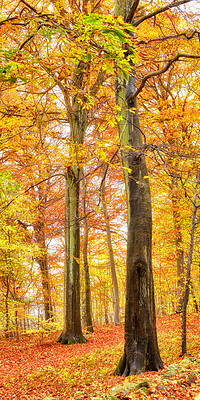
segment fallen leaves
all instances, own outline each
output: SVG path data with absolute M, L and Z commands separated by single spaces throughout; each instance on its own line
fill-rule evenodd
M 158 334 L 160 338 L 160 347 L 164 362 L 169 362 L 173 357 L 173 363 L 168 365 L 166 369 L 158 372 L 147 372 L 140 375 L 125 378 L 113 376 L 113 372 L 122 353 L 123 347 L 123 326 L 116 327 L 112 326 L 96 327 L 94 334 L 88 336 L 88 343 L 64 346 L 49 338 L 47 343 L 39 344 L 29 337 L 18 340 L 5 340 L 0 342 L 1 377 L 0 382 L 0 400 L 21 400 L 74 399 L 79 400 L 88 399 L 92 400 L 143 399 L 162 400 L 173 399 L 191 399 L 200 400 L 200 349 L 197 344 L 197 337 L 195 337 L 195 348 L 189 344 L 191 352 L 187 358 L 182 359 L 175 356 L 179 350 L 179 340 L 174 340 L 175 354 L 170 354 L 170 338 L 178 336 L 179 316 L 166 316 L 158 320 Z M 198 336 L 198 319 L 195 315 L 190 321 L 188 329 L 189 343 L 191 334 L 192 341 L 196 331 Z

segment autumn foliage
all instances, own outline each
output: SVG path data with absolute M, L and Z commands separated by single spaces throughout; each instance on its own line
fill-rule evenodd
M 158 319 L 158 332 L 161 354 L 165 364 L 165 369 L 159 373 L 148 372 L 136 377 L 122 378 L 113 376 L 113 371 L 122 351 L 123 339 L 123 325 L 118 327 L 108 326 L 96 326 L 94 334 L 89 335 L 87 343 L 64 347 L 55 341 L 55 336 L 38 337 L 26 335 L 18 341 L 9 341 L 1 340 L 0 347 L 1 363 L 0 398 L 5 400 L 20 399 L 45 399 L 49 398 L 62 399 L 117 399 L 121 398 L 132 399 L 141 399 L 145 398 L 154 399 L 166 399 L 175 397 L 177 399 L 194 399 L 200 391 L 199 375 L 200 371 L 200 359 L 198 354 L 199 320 L 198 316 L 190 315 L 188 320 L 189 346 L 188 358 L 183 359 L 179 358 L 180 348 L 180 317 L 172 315 Z M 169 373 L 170 369 L 175 367 L 175 372 Z M 148 388 L 148 394 L 144 393 Z M 142 382 L 146 382 L 143 387 Z
M 113 16 L 113 4 L 107 1 L 54 1 L 34 2 L 7 0 L 1 3 L 0 30 L 0 345 L 2 373 L 0 387 L 0 398 L 7 400 L 16 399 L 43 399 L 48 396 L 66 399 L 127 399 L 148 397 L 152 399 L 183 398 L 194 399 L 199 390 L 199 310 L 200 306 L 199 219 L 199 185 L 197 185 L 197 201 L 191 274 L 189 284 L 190 294 L 188 306 L 188 359 L 184 362 L 180 357 L 180 321 L 191 238 L 191 228 L 197 172 L 199 168 L 199 58 L 199 19 L 189 0 L 169 3 L 165 1 L 132 1 L 135 15 L 131 25 L 131 14 L 125 18 Z M 134 77 L 136 86 L 133 96 L 137 103 L 142 143 L 138 156 L 146 160 L 149 174 L 144 177 L 150 184 L 151 192 L 153 227 L 152 259 L 159 344 L 165 365 L 177 364 L 175 376 L 163 382 L 163 372 L 125 379 L 112 376 L 122 351 L 126 292 L 127 219 L 126 178 L 131 172 L 127 166 L 128 153 L 138 151 L 122 140 L 127 121 L 120 101 L 116 105 L 116 93 L 121 92 L 117 80 L 124 86 L 130 77 Z M 80 321 L 88 342 L 65 348 L 56 342 L 63 325 L 63 309 L 66 302 L 63 296 L 64 281 L 63 276 L 67 263 L 76 264 L 79 284 Z M 67 242 L 76 220 L 70 215 L 68 190 L 72 188 L 75 181 L 77 192 L 77 218 L 80 246 L 76 255 L 71 252 L 73 245 Z M 95 334 L 88 335 L 86 310 L 88 303 Z M 131 394 L 129 384 L 138 384 L 143 380 L 148 381 L 146 394 L 139 386 Z M 128 384 L 125 388 L 110 390 L 114 387 Z M 118 303 L 118 318 L 113 317 Z M 111 257 L 114 265 L 114 275 L 111 265 Z M 119 136 L 118 127 L 123 127 Z M 90 292 L 87 300 L 88 283 Z M 135 114 L 135 107 L 129 112 Z

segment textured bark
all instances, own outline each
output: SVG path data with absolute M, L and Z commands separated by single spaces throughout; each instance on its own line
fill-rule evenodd
M 81 166 L 79 164 L 79 146 L 84 143 L 84 135 L 89 123 L 89 117 L 90 113 L 84 105 L 88 101 L 84 94 L 85 90 L 85 84 L 84 79 L 90 67 L 88 63 L 81 61 L 76 65 L 72 79 L 72 85 L 77 91 L 73 97 L 70 96 L 70 92 L 58 79 L 57 83 L 63 94 L 68 118 L 70 126 L 70 140 L 74 157 L 73 163 L 68 169 L 66 175 L 66 206 L 65 243 L 65 260 L 64 283 L 64 326 L 63 331 L 59 339 L 60 343 L 69 343 L 85 341 L 81 331 L 80 308 L 80 290 L 79 273 L 80 249 L 79 205 L 80 179 Z M 95 97 L 98 91 L 105 79 L 105 72 L 100 72 L 90 90 L 90 95 Z M 86 0 L 84 5 L 86 8 L 89 1 Z
M 84 267 L 85 289 L 85 310 L 84 317 L 86 326 L 86 330 L 88 333 L 92 333 L 94 331 L 92 322 L 91 301 L 90 279 L 89 271 L 88 258 L 88 237 L 89 231 L 87 218 L 86 199 L 86 184 L 84 175 L 84 171 L 82 174 L 82 201 L 84 220 L 84 227 L 83 248 L 83 259 Z
M 132 95 L 135 91 L 135 81 L 133 77 L 130 77 L 128 83 L 124 80 L 118 80 L 116 87 L 116 95 L 117 101 L 123 109 L 123 121 L 119 123 L 119 132 L 122 148 L 122 159 L 124 167 L 128 168 L 129 174 L 125 168 L 128 215 L 127 262 L 126 295 L 125 320 L 125 339 L 124 352 L 115 373 L 124 376 L 138 374 L 147 370 L 157 370 L 164 367 L 159 352 L 157 341 L 155 308 L 152 266 L 152 228 L 151 201 L 148 175 L 143 149 L 142 137 L 140 128 L 136 102 Z M 116 4 L 116 15 L 122 15 L 125 19 L 129 12 L 131 5 L 129 1 L 118 0 Z M 131 147 L 127 152 L 124 146 L 128 144 Z M 136 109 L 134 113 L 127 111 L 132 108 Z
M 68 172 L 66 176 L 66 198 L 65 205 L 66 203 L 65 232 L 65 260 L 64 283 L 64 323 L 63 330 L 59 339 L 62 344 L 72 344 L 77 342 L 81 343 L 86 340 L 83 336 L 81 327 L 80 304 L 80 269 L 79 265 L 80 259 L 80 238 L 79 215 L 79 193 L 80 171 L 75 168 L 68 168 Z
M 113 250 L 112 243 L 110 226 L 109 217 L 105 195 L 105 178 L 104 180 L 101 189 L 102 204 L 104 215 L 106 226 L 107 243 L 109 254 L 110 265 L 111 271 L 111 275 L 114 293 L 114 325 L 117 325 L 116 326 L 120 324 L 120 312 L 119 295 L 119 291 L 117 277 L 115 265 L 114 255 Z
M 73 97 L 72 110 L 70 117 L 70 135 L 72 150 L 75 155 L 73 163 L 67 170 L 66 175 L 65 223 L 65 260 L 64 283 L 64 324 L 62 333 L 58 341 L 64 344 L 68 344 L 86 341 L 82 333 L 80 309 L 80 269 L 79 265 L 80 261 L 80 235 L 79 212 L 79 204 L 81 169 L 79 166 L 79 159 L 78 155 L 79 145 L 83 145 L 85 132 L 88 125 L 88 117 L 86 109 L 81 106 L 77 100 L 78 96 L 80 99 L 80 93 Z M 80 62 L 77 66 L 73 78 L 73 83 L 77 90 L 81 90 L 84 76 L 84 72 L 87 68 L 87 64 Z M 66 107 L 67 108 L 69 102 L 65 95 Z M 84 101 L 84 95 L 82 95 L 82 100 Z
M 128 175 L 128 232 L 127 255 L 126 305 L 125 312 L 125 340 L 124 353 L 117 369 L 117 373 L 124 376 L 140 373 L 147 370 L 158 370 L 164 366 L 160 357 L 157 341 L 155 308 L 154 297 L 153 277 L 151 260 L 152 224 L 150 191 L 146 165 L 144 156 L 140 153 L 142 149 L 142 141 L 137 113 L 133 114 L 129 112 L 128 116 L 129 138 L 129 145 L 135 150 L 130 150 L 128 157 L 128 167 L 131 171 Z M 130 105 L 136 108 L 136 103 Z

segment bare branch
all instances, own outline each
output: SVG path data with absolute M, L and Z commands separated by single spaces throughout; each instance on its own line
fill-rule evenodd
M 5 20 L 1 21 L 0 22 L 0 26 L 6 24 L 4 23 L 10 22 L 19 18 L 18 16 L 13 16 L 15 17 L 6 18 Z
M 57 173 L 59 174 L 55 174 L 48 176 L 49 177 L 43 179 L 32 185 L 31 185 L 26 189 L 22 192 L 20 193 L 12 199 L 7 203 L 6 204 L 1 206 L 2 211 L 3 210 L 10 206 L 10 204 L 11 204 L 17 199 L 21 196 L 25 194 L 30 190 L 36 187 L 42 183 L 50 180 L 51 178 L 64 176 L 64 174 L 62 173 Z
M 200 59 L 200 55 L 187 54 L 183 53 L 179 53 L 170 59 L 168 61 L 163 68 L 159 69 L 161 70 L 154 71 L 145 75 L 135 93 L 131 94 L 128 100 L 136 98 L 140 92 L 141 92 L 144 87 L 147 80 L 155 76 L 158 76 L 166 72 L 174 62 L 178 61 L 181 58 L 187 58 L 196 59 Z
M 145 44 L 145 45 L 153 42 L 162 42 L 166 40 L 175 39 L 180 37 L 184 37 L 188 40 L 192 39 L 195 35 L 199 36 L 199 32 L 196 30 L 193 31 L 188 33 L 186 32 L 180 33 L 175 35 L 171 35 L 160 38 L 156 38 L 147 40 L 143 40 L 136 42 L 136 46 L 142 45 Z
M 195 0 L 177 0 L 179 1 L 174 1 L 171 3 L 154 11 L 153 12 L 146 15 L 133 22 L 132 25 L 136 27 L 142 23 L 142 22 L 155 16 L 172 8 L 177 7 L 184 4 L 188 3 Z M 126 19 L 127 22 L 131 22 L 131 21 L 130 17 L 132 9 Z
M 30 9 L 35 13 L 38 15 L 42 14 L 36 10 L 36 8 L 31 5 L 26 1 L 25 0 L 21 0 L 21 1 L 24 5 Z

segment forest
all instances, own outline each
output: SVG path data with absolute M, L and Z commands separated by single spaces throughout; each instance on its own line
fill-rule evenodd
M 199 139 L 200 99 L 200 6 L 197 0 L 29 0 L 2 0 L 0 8 L 0 209 L 0 399 L 58 400 L 71 399 L 111 400 L 124 399 L 200 399 L 200 252 L 199 248 L 200 226 L 200 143 Z

